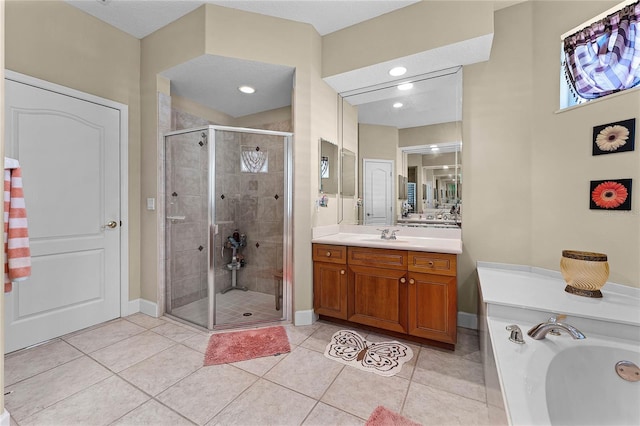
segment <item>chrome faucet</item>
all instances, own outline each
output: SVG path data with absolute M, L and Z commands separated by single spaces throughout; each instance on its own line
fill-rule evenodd
M 400 231 L 398 230 L 396 230 L 390 231 L 388 228 L 386 229 L 378 229 L 378 231 L 381 231 L 381 237 L 379 238 L 386 240 L 396 240 L 396 232 Z
M 566 331 L 573 339 L 585 339 L 586 337 L 584 334 L 574 327 L 566 323 L 558 322 L 559 318 L 561 321 L 567 317 L 563 315 L 559 316 L 551 317 L 547 322 L 541 323 L 531 328 L 527 334 L 535 340 L 540 340 L 545 338 L 548 333 L 551 333 L 555 335 L 559 334 L 560 330 Z

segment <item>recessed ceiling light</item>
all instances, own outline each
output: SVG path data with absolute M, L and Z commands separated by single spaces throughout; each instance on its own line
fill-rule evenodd
M 449 168 L 449 166 L 448 165 L 444 165 L 443 168 L 444 170 L 448 170 Z
M 255 93 L 256 90 L 252 87 L 244 85 L 239 87 L 238 86 L 238 90 L 246 94 L 251 94 Z
M 433 145 L 431 148 L 431 151 L 437 151 L 440 149 L 436 146 L 434 147 Z
M 412 88 L 413 88 L 413 83 L 405 83 L 397 86 L 398 89 L 402 91 L 409 90 Z
M 404 105 L 400 102 L 397 102 L 393 104 L 393 107 L 396 108 L 400 108 Z
M 400 66 L 396 67 L 395 67 L 390 70 L 389 73 L 392 76 L 400 76 L 404 75 L 407 71 L 408 70 L 404 67 Z

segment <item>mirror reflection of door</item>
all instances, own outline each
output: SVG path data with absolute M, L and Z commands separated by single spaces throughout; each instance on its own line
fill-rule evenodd
M 395 198 L 393 195 L 393 161 L 387 160 L 363 159 L 363 175 L 364 179 L 363 186 L 364 198 L 363 196 L 364 215 L 363 219 L 365 225 L 389 225 L 393 224 L 393 201 Z

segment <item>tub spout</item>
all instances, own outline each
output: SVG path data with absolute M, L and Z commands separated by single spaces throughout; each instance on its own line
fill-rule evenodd
M 538 324 L 530 329 L 527 334 L 535 340 L 540 340 L 545 338 L 548 333 L 557 334 L 558 331 L 563 330 L 567 332 L 573 339 L 584 339 L 587 337 L 576 328 L 568 324 L 557 321 L 557 317 L 552 317 L 546 322 Z

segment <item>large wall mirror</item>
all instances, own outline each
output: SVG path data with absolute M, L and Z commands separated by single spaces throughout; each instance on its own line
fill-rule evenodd
M 392 82 L 342 93 L 344 100 L 357 109 L 358 133 L 358 192 L 362 198 L 362 206 L 358 208 L 358 222 L 367 225 L 392 225 L 442 227 L 459 227 L 462 222 L 462 164 L 461 160 L 462 138 L 462 66 L 401 79 Z M 387 171 L 380 172 L 378 164 L 392 168 L 388 183 L 382 178 Z

